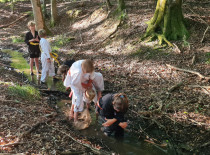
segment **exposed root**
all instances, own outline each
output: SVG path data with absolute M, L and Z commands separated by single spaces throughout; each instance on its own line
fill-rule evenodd
M 202 75 L 198 72 L 184 69 L 179 68 L 168 64 L 166 64 L 167 67 L 177 70 L 186 72 L 198 75 L 200 78 L 200 79 L 208 81 L 210 80 L 210 77 L 207 77 Z

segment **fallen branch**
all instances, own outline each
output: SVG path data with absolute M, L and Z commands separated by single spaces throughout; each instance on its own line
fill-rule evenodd
M 32 127 L 31 128 L 31 129 L 27 131 L 20 135 L 20 138 L 24 137 L 36 130 L 37 128 L 44 124 L 46 124 L 54 120 L 57 115 L 57 112 L 56 114 L 52 114 L 52 118 L 39 122 Z
M 101 155 L 105 154 L 103 155 L 109 154 L 111 153 L 104 151 L 103 151 L 93 147 L 89 144 L 87 143 L 83 143 L 82 140 L 79 140 L 75 138 L 69 134 L 68 134 L 64 132 L 49 125 L 48 126 L 57 131 L 67 136 L 73 140 L 74 141 L 80 144 L 81 145 L 82 145 L 90 149 L 95 153 L 98 154 L 103 154 Z
M 14 24 L 20 20 L 30 15 L 26 14 L 16 20 L 8 24 L 0 26 L 0 29 L 8 27 L 13 24 Z
M 176 89 L 183 85 L 183 84 L 182 80 L 181 82 L 171 87 L 171 88 L 167 91 L 172 92 Z
M 202 75 L 198 72 L 184 69 L 179 68 L 168 64 L 166 64 L 167 67 L 177 70 L 187 72 L 189 73 L 198 75 L 200 78 L 205 80 L 208 81 L 210 80 L 210 77 L 207 77 Z
M 173 43 L 174 47 L 174 51 L 177 53 L 183 53 L 181 51 L 175 43 Z
M 205 86 L 193 85 L 189 85 L 189 87 L 197 88 L 201 88 L 204 92 L 205 93 L 209 95 L 210 95 L 210 91 L 207 89 L 210 89 L 210 86 Z

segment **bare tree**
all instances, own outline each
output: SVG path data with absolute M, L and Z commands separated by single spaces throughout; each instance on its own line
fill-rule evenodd
M 57 13 L 56 0 L 51 0 L 51 26 L 54 26 L 56 24 L 57 20 Z
M 40 0 L 31 0 L 31 2 L 33 10 L 34 19 L 36 24 L 36 28 L 37 30 L 41 29 L 45 29 L 49 34 L 49 31 L 45 24 L 45 23 L 42 12 Z

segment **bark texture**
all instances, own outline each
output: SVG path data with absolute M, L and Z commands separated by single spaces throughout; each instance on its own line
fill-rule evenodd
M 32 8 L 33 6 L 33 11 L 34 19 L 36 24 L 36 28 L 37 30 L 41 29 L 45 29 L 48 33 L 49 31 L 46 26 L 44 20 L 42 12 L 40 0 L 31 0 Z
M 148 27 L 144 37 L 148 37 L 150 36 L 152 38 L 157 36 L 160 42 L 158 43 L 161 44 L 163 40 L 169 44 L 170 46 L 171 44 L 167 41 L 170 40 L 176 40 L 181 39 L 185 37 L 187 38 L 189 35 L 189 34 L 184 24 L 184 19 L 182 11 L 182 0 L 158 0 L 157 3 L 156 9 L 153 17 L 148 23 L 147 21 Z
M 55 25 L 57 21 L 57 13 L 56 0 L 51 0 L 51 26 L 55 26 Z

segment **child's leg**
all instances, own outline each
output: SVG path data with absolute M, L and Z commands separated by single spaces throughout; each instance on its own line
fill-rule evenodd
M 47 61 L 47 59 L 44 59 L 42 62 L 42 70 L 41 81 L 44 82 L 45 82 L 47 78 L 47 74 L 49 70 L 49 65 L 50 65 Z
M 78 112 L 74 112 L 74 122 L 77 122 L 78 120 Z
M 30 58 L 30 70 L 32 74 L 33 72 L 33 68 L 34 58 Z
M 69 118 L 70 120 L 74 118 L 74 105 L 72 104 L 71 106 Z
M 38 58 L 35 58 L 35 64 L 36 66 L 37 74 L 39 74 L 39 65 Z

